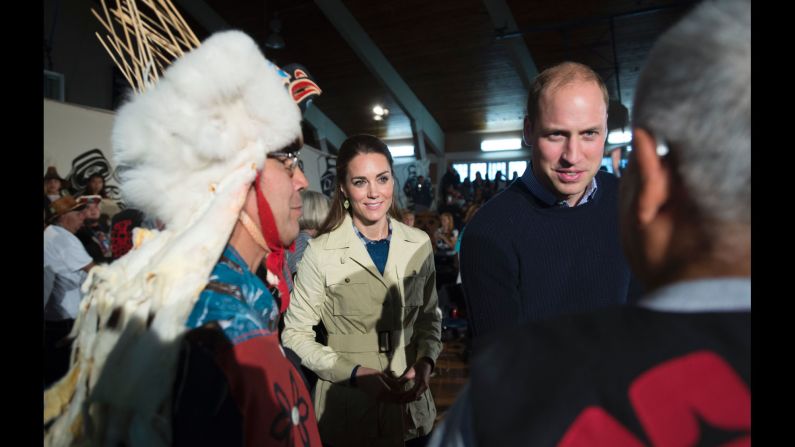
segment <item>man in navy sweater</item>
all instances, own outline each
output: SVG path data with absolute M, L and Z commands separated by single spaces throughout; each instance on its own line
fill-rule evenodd
M 633 271 L 643 280 L 648 292 L 637 304 L 523 325 L 510 331 L 480 352 L 471 365 L 471 379 L 437 430 L 430 447 L 515 445 L 576 447 L 580 446 L 751 445 L 750 341 L 751 337 L 751 6 L 749 0 L 730 0 L 702 3 L 657 41 L 638 80 L 633 112 L 633 151 L 620 190 L 620 217 L 622 242 Z
M 479 336 L 526 321 L 536 321 L 564 314 L 626 303 L 631 275 L 620 248 L 617 217 L 618 179 L 600 170 L 607 133 L 608 94 L 605 85 L 594 71 L 582 64 L 566 62 L 547 69 L 536 77 L 528 99 L 524 130 L 525 141 L 532 146 L 531 164 L 521 178 L 484 205 L 468 225 L 462 241 L 460 257 L 461 274 L 473 336 Z

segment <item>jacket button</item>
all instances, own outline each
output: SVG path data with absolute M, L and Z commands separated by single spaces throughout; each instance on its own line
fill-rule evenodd
M 349 278 L 345 278 L 345 282 L 348 283 L 350 282 L 350 279 Z
M 342 257 L 340 259 L 341 264 L 344 264 L 345 263 L 345 259 L 346 258 Z

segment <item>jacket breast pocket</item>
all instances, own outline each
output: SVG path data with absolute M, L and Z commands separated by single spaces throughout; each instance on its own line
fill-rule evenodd
M 371 288 L 369 283 L 362 281 L 356 281 L 349 277 L 341 277 L 337 278 L 327 278 L 326 292 L 332 303 L 333 307 L 333 315 L 365 315 L 373 312 L 372 307 Z
M 427 280 L 427 275 L 412 272 L 403 279 L 403 286 L 404 294 L 403 305 L 406 307 L 415 307 L 423 305 L 425 284 Z

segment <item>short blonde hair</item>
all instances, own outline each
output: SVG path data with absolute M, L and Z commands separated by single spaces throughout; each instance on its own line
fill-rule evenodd
M 330 199 L 322 193 L 308 190 L 303 190 L 301 193 L 303 213 L 299 220 L 299 226 L 301 230 L 305 230 L 310 229 L 317 230 L 328 214 L 330 207 Z

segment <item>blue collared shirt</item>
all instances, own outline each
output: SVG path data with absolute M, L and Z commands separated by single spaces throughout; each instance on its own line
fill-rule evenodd
M 363 235 L 356 226 L 355 224 L 352 224 L 355 233 L 365 245 L 378 243 L 379 241 L 370 240 Z M 387 219 L 388 223 L 388 235 L 385 239 L 381 240 L 391 241 L 392 229 L 391 219 Z
M 206 287 L 201 293 L 186 322 L 187 328 L 195 328 L 216 320 L 230 341 L 237 344 L 258 336 L 278 335 L 279 309 L 271 293 L 259 277 L 250 271 L 242 257 L 233 246 L 228 244 L 219 261 L 213 269 Z
M 540 182 L 534 175 L 532 171 L 532 164 L 530 161 L 527 168 L 521 178 L 532 194 L 538 199 L 549 206 L 571 207 L 566 200 L 560 200 L 550 191 L 544 186 Z M 590 183 L 586 188 L 585 192 L 581 200 L 576 206 L 581 206 L 588 202 L 594 195 L 597 189 L 597 182 L 595 174 Z

